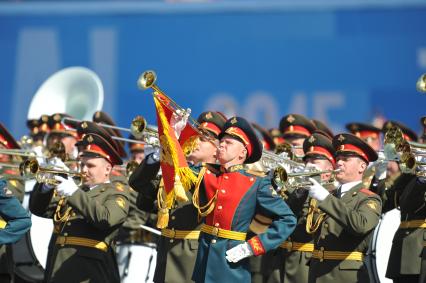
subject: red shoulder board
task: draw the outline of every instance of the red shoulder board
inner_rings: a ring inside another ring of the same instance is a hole
[[[376,194],[368,189],[364,189],[366,188],[362,189],[359,191],[369,196],[376,195]]]

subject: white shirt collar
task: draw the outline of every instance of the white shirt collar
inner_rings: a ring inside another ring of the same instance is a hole
[[[109,180],[105,182],[100,184],[96,184],[90,187],[89,186],[89,191],[90,191],[95,188],[99,185],[103,184],[107,184],[111,182]]]
[[[363,181],[360,180],[358,181],[357,181],[346,183],[341,185],[341,195],[343,196],[344,192],[345,193]]]

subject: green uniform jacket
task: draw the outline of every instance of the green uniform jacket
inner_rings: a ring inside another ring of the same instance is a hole
[[[159,283],[165,282],[170,283],[177,283],[192,282],[191,278],[197,254],[198,246],[198,240],[194,239],[172,239],[161,236],[158,242],[157,253],[157,260],[154,278],[154,282]],[[158,182],[153,181],[156,179],[160,167],[159,163],[152,164],[148,164],[144,161],[134,172],[129,179],[129,183],[132,188],[139,192],[138,201],[138,207],[148,212],[156,212],[156,199],[158,188]],[[192,203],[192,192],[187,192],[188,202],[184,203],[179,203],[169,211],[169,218],[168,229],[183,230],[199,230],[198,213]]]
[[[379,222],[382,208],[380,197],[367,189],[363,189],[362,183],[355,186],[345,193],[343,197],[339,199],[331,194],[325,200],[319,203],[319,207],[326,215],[320,227],[314,236],[314,240],[315,250],[325,249],[323,251],[360,252],[365,255],[367,253],[373,230]],[[367,269],[363,261],[349,260],[332,260],[324,259],[322,262],[318,259],[312,258],[310,262],[309,277],[309,282],[342,282],[346,283],[355,282],[369,282],[369,277]]]
[[[16,178],[11,174],[6,178],[7,182],[7,189],[11,191],[16,198],[22,203],[24,197],[25,191],[25,186],[23,182],[19,177],[18,172],[16,172]],[[0,277],[3,274],[8,274],[11,278],[13,274],[13,266],[12,257],[6,253],[6,245],[0,245]],[[0,170],[0,176],[6,171]],[[6,170],[9,171],[11,170]]]
[[[397,278],[406,275],[420,275],[422,268],[422,255],[424,252],[424,244],[426,237],[426,233],[424,228],[412,228],[408,229],[398,228],[394,236],[392,247],[387,268],[386,277],[391,278]],[[388,211],[399,206],[401,213],[401,221],[426,220],[426,211],[425,202],[426,184],[419,183],[415,176],[407,174],[402,174],[386,192],[383,196],[384,206],[384,212]]]
[[[49,254],[47,261],[46,278],[48,282],[74,283],[79,282],[120,282],[115,256],[115,237],[120,227],[127,217],[129,206],[129,193],[126,186],[115,186],[110,183],[104,183],[96,186],[89,191],[77,190],[72,196],[65,198],[65,204],[60,208],[63,215],[67,209],[71,208],[68,220],[56,224],[59,230],[55,238],[64,237],[74,237],[90,239],[108,244],[106,251],[91,247],[86,247],[81,245],[69,244],[62,245],[58,244],[53,245],[52,250]],[[33,190],[30,201],[30,210],[38,216],[53,218],[59,199],[54,194],[53,190],[45,193],[41,191],[42,186],[38,185]]]

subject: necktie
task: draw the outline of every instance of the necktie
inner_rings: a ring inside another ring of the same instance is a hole
[[[342,194],[342,186],[338,186],[340,187],[336,190],[336,196],[337,198],[341,198]]]

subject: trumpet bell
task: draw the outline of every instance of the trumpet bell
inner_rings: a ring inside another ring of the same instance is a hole
[[[418,80],[416,84],[416,87],[417,91],[424,93],[426,93],[426,74],[422,74]]]
[[[90,120],[94,112],[101,109],[103,104],[104,94],[103,87],[100,78],[92,71],[83,67],[70,67],[61,70],[55,73],[46,80],[40,87],[33,98],[31,102],[28,114],[28,119],[37,119],[43,114],[51,115],[58,112],[65,113],[82,120]]]
[[[132,121],[130,129],[132,134],[135,138],[139,139],[143,137],[143,132],[145,131],[146,127],[147,124],[145,119],[141,116],[136,116]]]
[[[151,87],[155,84],[156,80],[157,77],[155,72],[151,70],[150,70],[143,72],[140,76],[137,82],[140,89],[147,89]]]

